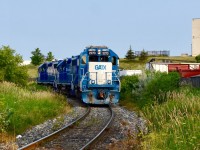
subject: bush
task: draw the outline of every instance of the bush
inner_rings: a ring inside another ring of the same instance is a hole
[[[179,83],[180,77],[177,72],[172,72],[168,74],[166,73],[159,73],[147,74],[147,79],[138,81],[135,77],[126,77],[121,80],[122,86],[121,95],[122,95],[120,103],[124,105],[130,109],[134,109],[130,107],[140,108],[139,111],[148,121],[149,133],[148,135],[143,136],[141,148],[146,149],[199,149],[200,145],[199,141],[200,137],[199,126],[200,128],[200,100],[199,102],[200,91],[199,89],[195,89],[189,86],[179,88]]]
[[[151,104],[155,102],[162,103],[166,101],[167,93],[176,89],[179,88],[180,76],[177,72],[163,73],[157,72],[159,73],[154,73],[153,75],[148,78],[150,78],[146,85],[142,95],[144,101],[146,101],[146,104]]]
[[[200,55],[197,55],[195,58],[196,62],[199,63],[200,61]]]
[[[139,60],[142,61],[146,61],[148,57],[148,53],[144,51],[144,48],[141,52],[140,57],[139,55]]]
[[[21,65],[23,61],[22,56],[18,55],[20,54],[15,54],[15,50],[12,49],[8,46],[2,46],[4,47],[0,48],[0,81],[7,81],[16,83],[20,85],[26,85],[28,80],[27,68],[26,67]]]
[[[4,109],[2,108],[6,106],[3,105],[5,104],[0,101],[0,109],[1,107],[0,116],[0,133],[1,133],[5,132],[8,128],[10,123],[10,118],[12,114],[12,110],[8,108]]]
[[[122,77],[121,82],[121,101],[124,103],[126,100],[126,103],[133,102],[139,107],[141,108],[145,106],[146,105],[150,105],[156,102],[161,103],[165,102],[166,100],[167,93],[176,89],[179,87],[179,83],[180,77],[178,73],[176,72],[172,72],[168,74],[166,73],[162,73],[158,73],[148,74],[147,78],[143,80],[139,80],[138,76],[128,76]]]
[[[138,84],[139,80],[138,76],[123,76],[121,79],[121,92],[120,94],[121,100],[125,100],[129,99],[130,101],[130,98],[133,98],[133,91],[137,89],[138,88]]]

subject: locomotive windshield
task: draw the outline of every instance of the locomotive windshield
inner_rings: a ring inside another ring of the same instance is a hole
[[[98,62],[98,56],[89,56],[89,61],[92,62]]]
[[[100,59],[101,62],[108,62],[108,56],[101,56]]]
[[[108,56],[89,56],[89,62],[108,62],[109,61]]]

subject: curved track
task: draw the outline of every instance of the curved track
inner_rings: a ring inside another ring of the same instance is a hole
[[[17,150],[25,150],[36,149],[40,143],[42,143],[51,138],[52,138],[60,133],[61,133],[65,130],[72,126],[77,122],[87,116],[90,112],[90,108],[91,107],[87,106],[87,111],[82,115],[78,118],[72,122],[60,129],[55,132],[51,133],[51,134],[40,139],[31,143],[29,143],[29,144],[22,147]]]
[[[106,129],[106,127],[107,129],[114,117],[114,114],[112,109],[110,105],[109,106],[110,114],[110,118],[109,118],[107,123],[99,133],[92,139],[86,144],[81,148],[81,150],[87,148],[94,142],[99,138]]]
[[[87,148],[98,139],[98,138],[105,130],[108,127],[112,120],[114,115],[113,114],[112,108],[108,105],[107,107],[88,107],[88,111],[83,115],[75,121],[65,127],[54,133],[35,142],[28,145],[24,147],[20,148],[20,150],[25,149],[34,149],[37,147],[37,149],[64,149],[68,150],[81,149],[85,149]],[[39,145],[41,146],[39,148],[38,145]]]

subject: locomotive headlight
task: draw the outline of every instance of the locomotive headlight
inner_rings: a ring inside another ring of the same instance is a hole
[[[111,80],[108,80],[108,84],[111,84]]]
[[[99,56],[101,54],[101,50],[99,48],[98,53]]]
[[[95,84],[95,80],[92,80],[91,83],[94,84]]]

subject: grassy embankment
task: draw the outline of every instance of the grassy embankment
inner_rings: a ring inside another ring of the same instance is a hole
[[[171,57],[150,57],[146,60],[148,61],[142,62],[140,62],[137,57],[135,60],[129,60],[122,58],[120,60],[120,69],[126,69],[124,70],[128,69],[126,70],[130,69],[131,71],[131,69],[138,70],[136,69],[143,70],[145,69],[145,63],[152,59],[153,58],[155,58],[155,61],[158,62],[168,62],[170,61],[174,63],[178,63],[182,62],[189,63],[194,63],[196,62],[194,57],[184,57],[175,56]]]
[[[142,149],[196,149],[200,148],[200,121],[200,99],[199,101],[200,93],[200,89],[195,89],[189,86],[182,86],[180,87],[177,83],[178,79],[176,74],[152,74],[147,78],[139,78],[134,76],[132,77],[126,77],[121,80],[122,84],[121,100],[120,103],[125,106],[129,109],[135,110],[141,113],[148,120],[148,124],[150,133],[142,138],[141,145]],[[186,62],[184,57],[183,62]]]
[[[37,67],[31,64],[27,65],[28,69],[28,73],[30,78],[36,78],[38,74],[37,73],[38,69],[37,71]]]
[[[200,136],[200,103],[199,96],[200,98],[200,93],[199,89],[184,88],[177,92],[175,91],[169,94],[167,98],[167,102],[159,105],[159,104],[152,106],[147,106],[142,109],[144,115],[149,121],[149,125],[151,130],[149,135],[145,137],[145,140],[143,144],[144,149],[149,149],[150,146],[153,149],[182,149],[186,150],[191,149],[200,149],[200,140],[199,142]]]
[[[7,135],[14,136],[23,132],[27,129],[33,126],[41,123],[48,119],[50,119],[64,113],[70,112],[71,110],[70,106],[66,102],[66,98],[63,96],[52,92],[48,87],[40,86],[35,83],[31,83],[26,87],[20,87],[12,83],[5,82],[1,82],[0,85],[0,131],[1,137],[0,141],[8,140],[2,135]],[[33,66],[31,66],[32,71],[31,69],[30,73],[32,78],[36,77],[36,72]]]

